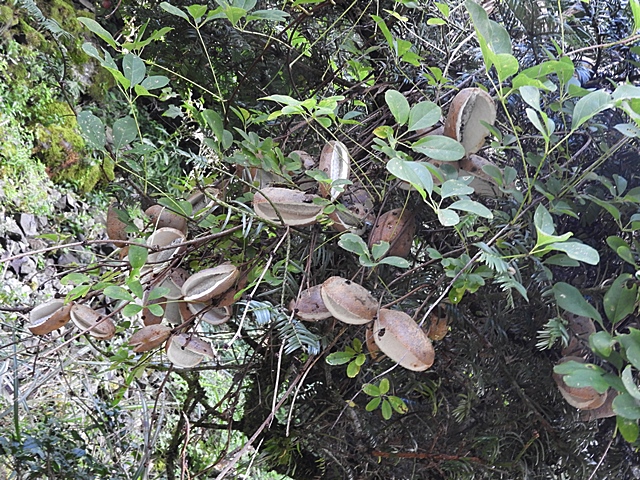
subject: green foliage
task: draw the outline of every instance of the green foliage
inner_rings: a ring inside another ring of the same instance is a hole
[[[365,408],[368,411],[373,411],[380,407],[382,416],[385,420],[390,420],[394,411],[400,414],[404,414],[408,412],[407,404],[400,398],[393,395],[388,395],[390,387],[390,383],[387,378],[383,378],[378,385],[368,383],[363,385],[362,390],[369,396],[373,397],[368,403]]]

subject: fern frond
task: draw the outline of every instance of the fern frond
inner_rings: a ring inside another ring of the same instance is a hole
[[[314,355],[320,352],[321,345],[319,337],[308,330],[304,324],[295,318],[291,318],[269,302],[261,302],[253,300],[248,302],[238,302],[245,305],[248,310],[247,314],[252,316],[258,325],[265,325],[269,322],[274,326],[285,345],[284,353],[289,354],[301,349],[310,354]]]
[[[64,37],[68,39],[73,39],[72,35],[61,27],[56,20],[46,17],[36,4],[34,0],[18,0],[18,6],[24,9],[31,18],[37,22],[40,28],[49,32],[54,38],[58,39]]]
[[[527,291],[523,285],[512,276],[505,272],[506,273],[497,274],[493,281],[500,286],[501,290],[507,294],[507,303],[510,309],[514,307],[512,292],[513,288],[526,300],[528,301]]]
[[[481,249],[481,254],[479,260],[485,264],[490,268],[496,272],[501,273],[507,273],[509,265],[502,257],[498,251],[482,242],[474,244]]]
[[[563,346],[568,345],[569,339],[569,333],[566,328],[565,322],[561,317],[556,317],[549,320],[544,326],[542,330],[538,331],[536,347],[541,350],[550,349],[560,338]]]

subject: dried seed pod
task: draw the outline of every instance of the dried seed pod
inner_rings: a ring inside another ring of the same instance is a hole
[[[332,316],[326,307],[322,298],[321,291],[321,285],[318,285],[302,291],[298,300],[292,300],[289,305],[289,310],[293,312],[297,318],[307,321],[317,321],[329,318]]]
[[[345,211],[341,209],[337,208],[330,214],[328,215],[331,220],[333,220],[332,228],[339,232],[347,231],[359,235],[365,232],[366,228],[366,220],[372,216],[371,211],[361,204],[354,204]]]
[[[381,215],[371,231],[368,244],[370,249],[375,244],[384,241],[390,242],[390,247],[386,255],[405,257],[410,253],[416,229],[415,218],[414,213],[407,209],[395,209]]]
[[[175,366],[183,368],[191,368],[198,365],[206,358],[213,358],[214,352],[210,344],[204,340],[194,335],[185,333],[171,336],[166,344],[166,352],[169,359]]]
[[[197,190],[188,197],[187,200],[192,206],[193,217],[203,217],[212,212],[217,206],[216,202],[212,199],[220,199],[222,194],[220,190],[212,186],[204,187],[204,190]]]
[[[164,343],[170,335],[171,331],[170,327],[163,325],[149,325],[142,328],[132,335],[128,342],[133,347],[133,351],[137,353],[145,352],[153,349]]]
[[[590,351],[588,347],[588,340],[591,334],[596,332],[595,324],[590,318],[576,315],[566,312],[565,317],[569,323],[567,329],[570,334],[570,340],[568,346],[562,349],[562,356],[579,356],[580,353]]]
[[[187,230],[187,219],[161,205],[157,204],[148,208],[145,213],[149,218],[156,228],[160,228],[167,227],[176,229],[186,234]]]
[[[375,341],[373,333],[373,328],[368,324],[365,331],[365,343],[372,360],[376,360],[379,356],[380,350]]]
[[[468,185],[474,188],[475,194],[488,197],[498,197],[505,196],[494,179],[482,170],[484,166],[489,165],[498,168],[495,164],[477,155],[471,155],[460,160],[459,165],[459,175],[463,177],[470,174],[473,178],[472,182]]]
[[[431,367],[434,361],[435,353],[431,341],[424,332],[411,317],[403,312],[381,308],[374,323],[373,332],[375,342],[382,352],[405,368],[415,371],[422,371]]]
[[[147,307],[143,308],[142,313],[142,320],[145,326],[156,325],[160,324],[165,315],[166,311],[166,305],[167,299],[163,297],[150,301],[149,304],[156,305],[160,305],[163,309],[163,314],[160,316],[156,315]]]
[[[159,271],[166,266],[164,263],[168,261],[176,254],[180,251],[180,244],[185,241],[185,235],[179,230],[168,227],[164,227],[155,231],[147,240],[147,245],[158,248],[163,248],[172,246],[176,246],[173,248],[169,248],[148,254],[148,263],[154,266],[154,271]]]
[[[32,309],[29,316],[30,324],[26,327],[35,335],[44,335],[62,327],[70,320],[70,312],[73,302],[65,306],[63,300],[55,299],[39,305]]]
[[[326,144],[321,153],[319,164],[319,169],[326,173],[332,182],[336,180],[348,180],[350,172],[350,157],[347,149],[345,145],[338,141],[331,141]],[[340,196],[341,192],[327,183],[320,183],[319,188],[321,195],[334,201]]]
[[[465,88],[459,92],[453,100],[444,126],[444,135],[459,141],[464,147],[466,156],[477,152],[484,145],[485,139],[489,132],[488,128],[480,122],[485,122],[490,125],[494,124],[496,117],[496,108],[495,103],[489,94],[480,88]]]
[[[187,279],[182,286],[182,293],[186,302],[205,302],[213,298],[221,295],[234,285],[239,275],[239,271],[234,265],[228,264],[224,264],[216,267],[205,269],[198,272]]]
[[[326,280],[321,287],[321,293],[322,299],[328,311],[337,319],[349,324],[364,324],[373,320],[376,314],[378,306],[377,302],[367,289],[356,283],[338,276],[334,276]]]
[[[584,410],[592,410],[601,406],[605,403],[607,396],[606,392],[601,394],[591,387],[572,387],[567,385],[564,381],[564,375],[553,373],[553,378],[557,385],[560,392],[565,400],[574,407]],[[574,360],[579,363],[586,363],[582,357],[572,356],[568,356],[560,359],[559,364]]]
[[[613,402],[617,396],[618,392],[610,388],[606,394],[606,399],[604,403],[600,406],[594,409],[582,411],[580,415],[582,421],[591,421],[603,418],[611,417],[616,415],[613,409]]]
[[[182,297],[182,287],[184,283],[189,276],[189,273],[185,269],[181,268],[175,268],[167,275],[160,285],[162,287],[169,288],[170,292],[166,294],[166,298],[174,300],[178,299]]]
[[[212,305],[205,303],[199,303],[187,303],[187,306],[190,312],[194,315],[198,317],[203,321],[212,325],[219,325],[227,322],[231,318],[232,312],[231,308],[229,306],[221,307],[213,307]]]
[[[317,162],[315,158],[305,151],[301,150],[296,150],[291,152],[290,156],[294,154],[298,155],[304,169],[309,170],[315,168]]]
[[[438,341],[442,340],[447,334],[449,330],[449,316],[447,313],[445,308],[438,307],[431,313],[430,318],[431,323],[427,332],[427,335],[431,340]]]
[[[82,330],[91,329],[86,332],[97,339],[106,340],[112,338],[115,334],[115,326],[113,322],[110,318],[102,318],[100,314],[93,309],[83,304],[76,304],[71,308],[70,315],[71,319],[76,326]]]
[[[281,223],[278,212],[284,225],[295,226],[302,226],[316,223],[318,215],[322,212],[322,205],[318,205],[313,202],[315,195],[308,194],[298,190],[294,190],[276,187],[269,187],[254,195],[253,204],[256,214],[262,218],[275,223]]]
[[[117,203],[113,203],[108,206],[106,221],[106,230],[108,238],[113,241],[114,245],[117,247],[122,247],[126,245],[121,242],[128,240],[128,235],[126,231],[127,224],[118,219],[117,210],[122,209]]]

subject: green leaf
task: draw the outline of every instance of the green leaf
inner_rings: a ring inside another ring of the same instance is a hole
[[[81,111],[77,117],[77,124],[87,143],[90,147],[101,150],[103,149],[106,143],[105,128],[101,120],[92,113],[88,111]]]
[[[164,297],[171,291],[168,287],[156,287],[151,290],[147,298],[147,301],[150,301]]]
[[[137,138],[138,134],[137,126],[134,119],[129,116],[118,119],[114,122],[112,130],[113,134],[114,149],[119,150],[130,143]]]
[[[387,378],[383,378],[380,383],[379,385],[379,389],[380,395],[384,395],[389,392],[390,387],[390,383],[388,379]]]
[[[65,298],[65,303],[83,297],[90,291],[91,287],[90,285],[78,285],[69,292]]]
[[[170,14],[184,19],[188,21],[189,19],[187,15],[183,11],[167,2],[161,2],[160,5],[161,8]]]
[[[161,317],[164,315],[164,311],[163,307],[159,304],[148,304],[146,306],[151,313],[152,314],[157,317]]]
[[[354,355],[351,353],[343,351],[338,351],[340,352],[336,352],[329,354],[326,358],[326,363],[330,365],[340,365],[345,364],[349,362],[353,359]]]
[[[629,328],[630,332],[629,334],[618,335],[616,338],[624,349],[624,353],[629,362],[638,370],[640,370],[640,331],[634,328]]]
[[[400,414],[405,414],[408,412],[408,408],[404,401],[400,398],[396,396],[388,396],[387,399],[395,411]]]
[[[410,268],[410,263],[406,259],[396,256],[390,256],[384,258],[377,263],[381,264],[385,264],[393,266],[399,268]]]
[[[640,400],[640,390],[636,384],[633,376],[632,369],[632,365],[627,365],[623,371],[621,375],[621,379],[625,388],[630,395],[636,400]]]
[[[473,213],[483,218],[492,219],[493,215],[491,211],[486,207],[478,202],[470,200],[462,199],[464,200],[459,200],[451,204],[448,208]]]
[[[137,278],[131,278],[127,281],[127,285],[131,291],[137,298],[142,299],[143,299],[144,295],[144,290],[141,283],[140,282]]]
[[[357,364],[357,362],[353,361],[348,365],[346,373],[348,377],[351,378],[355,378],[358,374],[360,370],[360,365]]]
[[[611,385],[604,376],[604,371],[602,368],[592,364],[584,364],[572,360],[568,362],[564,362],[554,367],[553,372],[563,375],[563,380],[568,386],[577,388],[592,387],[599,393],[605,393]]]
[[[410,110],[409,103],[403,94],[395,90],[387,90],[385,93],[385,100],[398,125],[404,125],[408,121]]]
[[[433,190],[433,178],[431,173],[425,165],[419,162],[407,161],[394,157],[387,162],[387,170],[399,179],[409,182],[420,193],[425,201],[427,193],[430,197]]]
[[[585,244],[577,242],[565,242],[561,243],[554,243],[549,245],[550,248],[564,252],[571,258],[592,265],[598,265],[600,257],[597,250]]]
[[[382,402],[382,407],[381,409],[383,418],[386,420],[390,419],[392,415],[392,408],[388,400],[384,399]]]
[[[376,261],[383,257],[388,251],[390,247],[389,242],[382,241],[371,246],[371,253],[374,261]]]
[[[519,88],[520,94],[523,100],[534,109],[537,111],[540,111],[540,92],[538,88],[531,86],[523,86]]]
[[[439,121],[442,114],[440,107],[432,102],[424,101],[416,104],[412,107],[409,113],[408,128],[409,132],[427,128],[432,126]]]
[[[637,439],[640,431],[637,420],[630,420],[618,415],[616,418],[617,427],[623,437],[626,441],[630,443],[634,443]]]
[[[129,292],[122,287],[118,286],[110,286],[105,288],[104,293],[106,296],[113,299],[129,301],[134,301],[134,299]]]
[[[456,179],[452,179],[448,180],[442,184],[440,194],[442,198],[448,198],[452,196],[470,195],[474,193],[474,189],[465,183]]]
[[[379,396],[374,398],[369,401],[365,408],[367,412],[368,411],[372,411],[378,408],[383,398],[379,397]]]
[[[130,81],[130,85],[134,86],[142,82],[146,74],[146,67],[143,61],[136,55],[129,53],[124,56],[122,61],[123,75]]]
[[[204,16],[207,11],[207,6],[205,5],[193,4],[195,5],[190,5],[186,7],[189,13],[193,19],[197,22]]]
[[[443,161],[455,161],[461,159],[465,154],[464,147],[458,142],[448,137],[437,135],[430,135],[422,138],[411,145],[411,149],[416,152],[423,154],[432,159]]]
[[[122,315],[125,317],[131,317],[136,315],[142,311],[143,307],[134,303],[129,303],[124,307],[122,311]]]
[[[379,397],[381,394],[379,387],[373,384],[367,383],[362,386],[364,393],[370,396]]]
[[[352,233],[345,233],[339,238],[338,245],[346,250],[356,254],[360,256],[364,256],[368,257],[370,255],[369,250],[365,242],[359,236]]]
[[[617,277],[605,295],[603,303],[606,316],[614,325],[621,321],[634,312],[638,289],[637,285],[633,284],[631,288],[626,287],[627,282],[633,278],[631,274],[624,273]]]
[[[443,226],[453,226],[457,225],[460,221],[460,219],[458,215],[455,211],[451,210],[444,208],[446,209],[439,209],[437,213],[438,213],[438,218],[440,222]]]
[[[99,24],[95,20],[85,17],[78,17],[78,21],[87,27],[91,32],[95,34],[102,39],[107,43],[113,48],[117,48],[117,44],[111,34],[106,30]]]
[[[91,278],[84,274],[78,273],[70,273],[62,277],[60,281],[63,285],[76,284],[91,283]]]
[[[534,224],[537,230],[547,235],[553,235],[555,231],[555,228],[553,220],[550,214],[544,205],[539,204],[535,211],[534,218]]]
[[[142,268],[145,264],[147,260],[148,254],[148,249],[144,247],[136,245],[131,245],[130,244],[128,254],[129,261],[133,269],[138,269]]]
[[[264,20],[278,22],[283,22],[289,17],[288,13],[281,10],[273,9],[268,10],[258,10],[254,11],[249,15],[247,17],[247,21],[260,20]]]
[[[589,345],[592,350],[603,357],[608,358],[611,354],[613,348],[617,342],[608,332],[604,331],[598,331],[598,332],[591,334],[589,338]]]
[[[640,29],[640,3],[636,0],[630,0],[630,4],[634,22],[633,28],[632,32],[635,33]]]
[[[355,364],[359,367],[360,367],[365,363],[366,359],[366,355],[362,353],[361,353],[357,355],[354,361]]]
[[[142,81],[141,86],[148,90],[152,90],[162,88],[169,84],[169,78],[165,76],[159,75],[149,76]]]
[[[181,200],[171,197],[163,197],[158,199],[158,203],[166,207],[172,211],[180,215],[188,218],[192,215],[193,211],[193,205],[189,202],[185,200]]]
[[[612,405],[614,413],[623,418],[630,420],[636,420],[640,419],[640,402],[627,393],[619,393],[613,401]]]
[[[603,90],[596,90],[581,98],[576,104],[574,108],[572,122],[572,130],[576,130],[578,128],[584,123],[602,111],[611,107],[611,98],[610,94]]]
[[[598,311],[590,304],[586,301],[578,289],[564,282],[558,282],[553,287],[554,296],[559,307],[563,308],[565,310],[580,316],[585,316],[596,320],[602,324],[602,318]]]

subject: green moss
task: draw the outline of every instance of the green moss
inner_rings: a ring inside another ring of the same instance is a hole
[[[41,49],[42,51],[53,52],[53,49],[51,45],[49,45],[44,35],[27,23],[24,19],[20,19],[19,24],[20,29],[25,36],[27,44],[33,48],[37,49]]]

